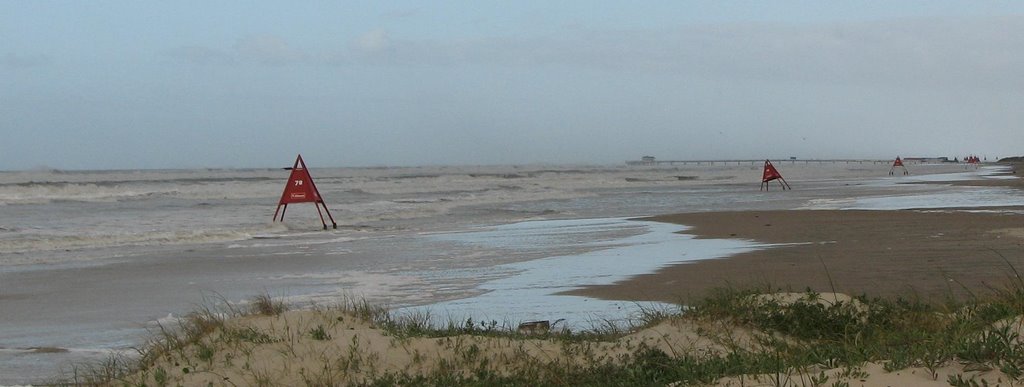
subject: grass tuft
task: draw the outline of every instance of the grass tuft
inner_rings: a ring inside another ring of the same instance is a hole
[[[268,316],[276,316],[288,310],[283,301],[279,300],[274,300],[268,293],[263,293],[253,298],[250,302],[250,314]]]

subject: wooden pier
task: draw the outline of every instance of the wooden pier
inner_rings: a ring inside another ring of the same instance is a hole
[[[632,166],[683,165],[757,165],[765,161],[764,159],[750,160],[660,160],[646,159],[644,160],[637,160],[627,161],[626,164]],[[843,163],[848,164],[890,164],[893,160],[857,159],[773,159],[772,162],[778,164],[783,164],[787,163],[794,164],[798,163],[809,164],[813,163],[824,164],[828,163],[835,164]]]

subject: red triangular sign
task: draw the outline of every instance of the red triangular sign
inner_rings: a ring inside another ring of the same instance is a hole
[[[327,224],[323,217],[320,207],[323,206],[323,211],[326,212],[335,230],[337,225],[326,205],[323,201],[315,185],[301,156],[302,155],[298,155],[285,188],[274,216],[274,221],[278,221],[278,214],[280,214],[280,221],[284,221],[285,214],[288,204],[295,203],[313,202],[316,206],[317,211],[320,216],[324,229],[327,229]]]
[[[786,189],[791,189],[786,181],[770,161],[766,159],[764,166],[764,168],[761,186],[762,190],[768,190],[768,182],[775,180],[778,180],[780,185],[784,191]]]
[[[770,161],[766,160],[764,166],[764,170],[763,175],[762,182],[768,182],[777,179],[782,178],[782,176],[770,162]]]
[[[317,202],[322,203],[322,200],[304,163],[300,155],[297,159],[280,200],[278,204],[284,204],[310,202]]]
[[[904,166],[902,161],[900,157],[897,157],[894,162],[893,167],[902,166]]]

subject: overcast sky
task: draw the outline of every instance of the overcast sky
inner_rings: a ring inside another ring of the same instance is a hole
[[[0,171],[37,168],[84,169],[227,167],[275,167],[289,165],[300,152],[311,166],[569,163],[618,163],[650,154],[662,159],[871,158],[981,155],[991,158],[1024,154],[1024,2],[940,1],[547,1],[327,1],[323,2],[197,1],[0,1]]]

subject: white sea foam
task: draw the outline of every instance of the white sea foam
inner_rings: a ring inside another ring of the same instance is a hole
[[[856,199],[854,203],[841,207],[845,209],[886,210],[911,209],[994,207],[1024,206],[1024,193],[1018,190],[1005,188],[960,187],[957,189],[948,191],[911,195],[891,195]]]
[[[809,200],[803,205],[797,208],[799,209],[818,210],[829,209],[839,209],[848,207],[856,203],[856,198],[818,198]]]
[[[230,244],[226,246],[229,249],[259,249],[285,247],[302,245],[303,246],[317,245],[336,244],[366,239],[366,237],[351,237],[347,236],[335,237],[328,239],[319,238],[315,239],[299,238],[295,238],[301,235],[301,234],[276,236],[272,238],[254,238],[250,236],[252,240],[244,242]],[[265,242],[272,239],[275,242]],[[316,234],[320,237],[324,234]]]
[[[901,186],[899,192],[841,197],[808,199],[799,209],[836,209],[881,210],[957,208],[1024,206],[1024,193],[1013,188],[994,187],[949,186],[941,183],[975,180],[1017,178],[1003,175],[1009,168],[1000,166],[989,166],[978,168],[971,166],[956,165],[966,171],[932,174],[917,176],[897,176],[867,181],[866,186],[889,187]],[[907,183],[933,183],[924,185],[906,184]]]
[[[327,243],[339,242],[336,235],[305,236],[293,235],[301,230],[318,230],[319,216],[312,205],[291,205],[287,212],[288,229],[267,229],[264,223],[271,218],[288,172],[277,169],[231,170],[105,171],[68,172],[58,171],[0,172],[0,228],[0,253],[20,253],[19,262],[54,259],[48,252],[122,246],[141,246],[248,241],[254,237],[275,242],[233,243],[232,247],[274,247],[280,237],[323,240]],[[579,212],[601,214],[592,207],[575,208],[570,206],[540,211],[516,203],[567,201],[591,197],[595,198],[612,189],[624,197],[677,193],[682,197],[694,194],[693,190],[758,180],[761,172],[759,163],[718,164],[657,167],[529,166],[311,169],[320,191],[340,226],[355,227],[371,226],[397,230],[415,225],[418,232],[444,223],[435,222],[417,223],[411,221],[449,216],[456,210],[473,207],[481,209],[464,216],[506,221],[576,216]],[[791,182],[837,179],[870,182],[887,173],[888,164],[880,163],[827,164],[780,162],[776,165]],[[978,171],[963,172],[962,165],[912,165],[915,174],[955,171],[966,178]],[[0,259],[0,265],[9,264],[13,258]]]
[[[43,176],[32,176],[44,180],[29,180],[17,179],[21,175],[0,174],[0,203],[9,204],[39,204],[59,201],[112,202],[165,197],[188,199],[237,199],[253,197],[261,197],[274,194],[269,185],[269,178],[255,178],[238,175],[235,180],[225,176],[213,177],[201,171],[195,171],[192,176],[184,172],[176,173],[172,176],[162,176],[149,179],[140,179],[131,173],[110,171],[80,176],[69,180],[67,175]]]
[[[0,253],[24,253],[30,251],[62,250],[116,246],[139,246],[202,243],[248,239],[252,235],[243,231],[207,230],[205,231],[149,232],[139,233],[110,234],[88,235],[83,234],[75,235],[38,235],[33,238],[25,238],[13,240],[0,240]]]
[[[1013,168],[1008,166],[986,166],[979,169],[978,174],[983,177],[989,179],[1017,179],[1021,177],[1009,173],[1013,171]]]

